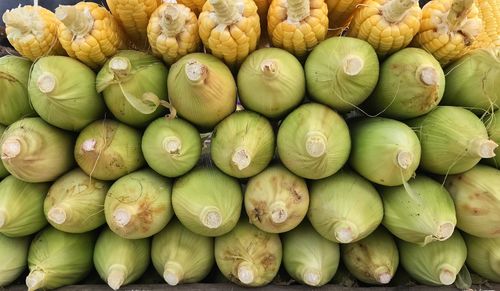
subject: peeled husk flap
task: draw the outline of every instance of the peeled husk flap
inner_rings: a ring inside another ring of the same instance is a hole
[[[19,278],[19,277],[27,267],[27,262],[28,250],[31,238],[28,236],[16,238],[11,238],[4,235],[0,233],[0,260],[3,264],[0,264],[0,287],[5,287],[9,285]]]

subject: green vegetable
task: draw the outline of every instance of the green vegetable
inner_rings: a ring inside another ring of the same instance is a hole
[[[0,179],[1,179],[9,175],[9,173],[3,164],[1,160],[0,161]],[[0,125],[0,139],[6,128],[4,126]]]
[[[309,179],[321,179],[332,175],[340,169],[347,162],[351,146],[350,134],[346,123],[339,114],[323,105],[313,103],[309,103],[301,106],[288,115],[280,126],[277,138],[277,149],[281,160],[286,167],[296,175]]]
[[[6,236],[0,233],[0,261],[2,262],[0,265],[0,287],[5,287],[13,282],[23,273],[27,266],[27,262],[28,250],[30,242],[30,237],[26,236],[27,237],[11,238]]]
[[[484,119],[485,125],[487,129],[490,139],[497,144],[500,144],[500,111],[496,111],[496,112],[488,116],[488,118]],[[488,164],[497,168],[500,169],[500,149],[496,147],[495,151],[495,155],[492,159],[486,160]]]
[[[467,255],[466,264],[476,273],[488,280],[495,282],[500,283],[500,238],[481,238],[463,233],[463,237],[467,247]]]

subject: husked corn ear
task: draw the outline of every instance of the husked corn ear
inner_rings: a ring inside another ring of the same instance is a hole
[[[483,25],[483,29],[476,39],[472,47],[477,48],[500,47],[500,1],[496,0],[477,0],[476,5],[479,10],[479,15],[482,21]]]
[[[478,9],[472,0],[432,0],[423,7],[423,12],[420,30],[413,40],[413,45],[420,47],[431,53],[443,66],[459,58],[471,50],[476,38],[480,33],[483,27],[482,22],[478,15]]]
[[[268,31],[272,44],[276,47],[282,48],[299,57],[305,56],[311,50],[321,41],[325,39],[328,31],[328,10],[327,5],[324,0],[273,0],[268,12]]]
[[[152,14],[161,4],[163,0],[106,0],[108,6],[111,12],[114,17],[124,30],[129,40],[132,41],[135,46],[140,49],[144,49],[148,47],[147,36],[147,28],[149,20]]]
[[[19,54],[33,61],[38,58],[49,55],[67,55],[59,42],[57,32],[60,22],[51,11],[37,5],[33,6],[28,5],[5,11],[3,15],[2,19],[6,26],[6,37]]]
[[[206,0],[179,0],[175,1],[179,4],[182,4],[186,6],[197,15],[199,15],[203,9],[203,7],[206,2]]]
[[[196,16],[189,8],[181,4],[169,3],[164,3],[153,13],[150,19],[148,27],[148,37],[153,53],[157,56],[162,57],[167,64],[172,64],[185,55],[197,51],[201,43],[198,32],[198,24]]]
[[[98,4],[90,2],[80,2],[73,6],[60,5],[56,10],[56,17],[62,22],[59,27],[59,39],[63,47],[67,51],[68,55],[81,61],[93,69],[98,68],[106,62],[107,58],[112,56],[120,49],[125,48],[125,36],[118,24],[108,10]]]
[[[215,56],[224,60],[225,63],[231,66],[241,64],[246,57],[256,49],[261,33],[258,13],[256,4],[251,0],[208,0],[204,6],[198,20],[200,37],[205,47]]]
[[[420,20],[422,16],[422,11],[419,6],[418,0],[367,0],[356,10],[350,23],[347,35],[361,39],[366,41],[372,45],[379,56],[384,56],[402,49],[409,45],[415,35],[419,32],[420,24]]]
[[[331,35],[336,36],[341,35],[347,28],[351,20],[355,10],[364,0],[326,0],[328,8],[329,26],[331,30]]]

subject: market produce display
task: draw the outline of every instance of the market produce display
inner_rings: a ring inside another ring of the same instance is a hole
[[[1,12],[6,39],[18,54],[0,56],[0,287],[25,284],[29,291],[53,289],[76,284],[106,284],[114,291],[131,284],[150,283],[174,285],[197,283],[227,283],[249,288],[277,284],[366,286],[453,285],[463,290],[479,283],[495,289],[500,280],[500,2],[496,0],[126,0],[56,2],[48,6],[36,0]]]

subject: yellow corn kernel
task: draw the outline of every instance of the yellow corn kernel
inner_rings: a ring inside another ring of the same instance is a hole
[[[33,61],[38,58],[49,55],[67,55],[59,42],[57,32],[60,22],[51,11],[37,5],[33,6],[28,5],[5,11],[3,15],[3,20],[6,26],[6,37],[19,54]]]
[[[206,0],[179,0],[175,1],[179,4],[182,4],[186,6],[198,16],[201,12],[203,9],[203,7],[206,2]]]
[[[373,46],[379,56],[385,56],[402,49],[409,45],[413,37],[419,32],[422,13],[417,0],[366,0],[354,13],[347,32],[348,36],[365,40]]]
[[[203,12],[199,16],[198,22],[199,28],[199,33],[204,46],[215,56],[224,60],[225,63],[231,66],[237,66],[242,63],[247,56],[256,49],[261,34],[259,17],[256,4],[251,0],[208,0],[203,8]]]
[[[139,49],[144,49],[148,48],[147,33],[147,28],[149,20],[152,14],[161,4],[163,0],[105,0],[113,16],[123,29],[130,41]]]
[[[473,49],[480,48],[496,47],[500,47],[500,2],[497,0],[477,0],[476,5],[479,10],[479,15],[483,23],[483,29],[472,46]]]
[[[480,13],[472,0],[432,0],[426,4],[423,8],[422,24],[419,32],[413,40],[413,45],[420,47],[431,53],[443,66],[459,58],[471,50],[474,44],[475,40],[479,35],[483,27],[482,22],[478,15]]]
[[[348,27],[353,15],[355,10],[364,0],[326,0],[327,6],[328,6],[329,26],[331,30],[331,36],[338,36],[342,34]]]
[[[60,5],[56,10],[56,17],[62,22],[59,26],[59,40],[69,56],[76,58],[92,68],[95,69],[104,64],[108,58],[112,56],[120,49],[126,48],[126,39],[122,30],[108,10],[98,4],[90,2],[80,2],[73,6]]]
[[[152,15],[147,28],[149,41],[154,55],[161,57],[168,64],[172,64],[184,55],[195,52],[199,49],[201,43],[198,32],[198,24],[196,16],[189,8],[181,4],[169,3],[163,3]]]
[[[273,0],[268,12],[268,33],[272,43],[276,47],[282,48],[299,57],[303,57],[326,37],[328,30],[328,9],[324,0]]]

